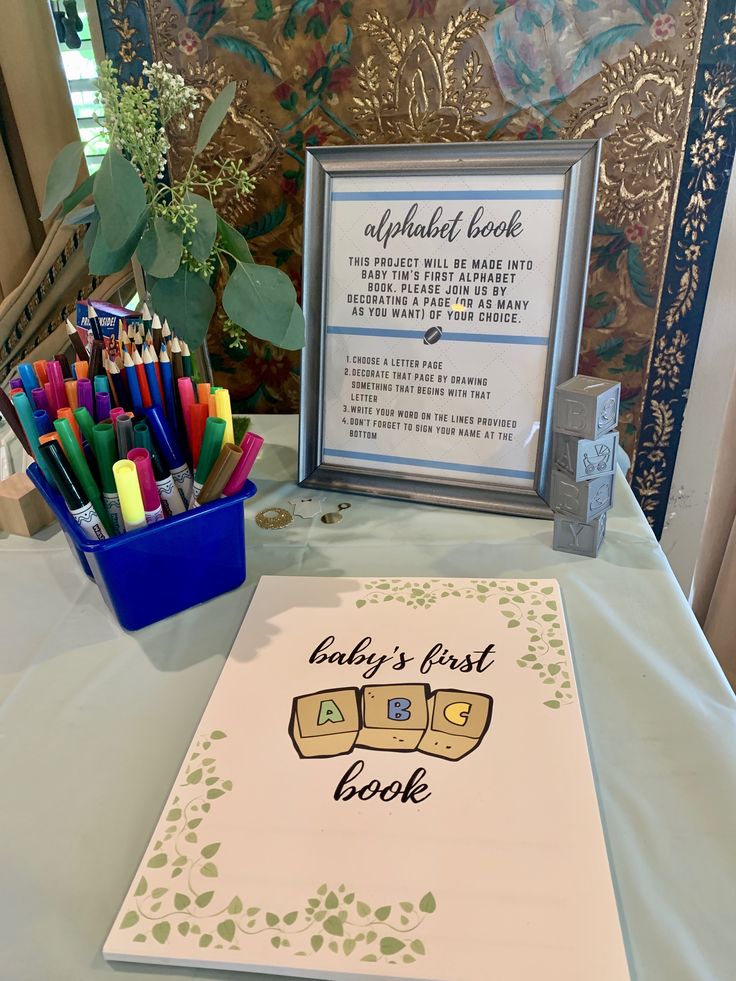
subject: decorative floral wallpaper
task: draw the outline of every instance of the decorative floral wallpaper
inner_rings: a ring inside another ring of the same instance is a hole
[[[244,231],[259,259],[281,265],[300,286],[305,148],[326,143],[441,141],[604,137],[604,144],[579,371],[622,381],[621,433],[624,447],[633,459],[640,450],[642,413],[652,371],[659,372],[661,388],[678,368],[682,344],[673,330],[692,305],[701,256],[696,241],[682,244],[676,287],[663,290],[681,170],[683,166],[707,0],[475,0],[464,7],[455,0],[286,0],[99,0],[121,42],[117,57],[135,73],[138,60],[152,55],[171,62],[212,97],[230,76],[242,82],[221,149],[244,155],[260,182],[249,211],[229,215]],[[252,340],[238,350],[222,332],[214,332],[213,364],[234,390],[239,407],[252,411],[294,411],[298,403],[298,356]],[[714,128],[690,149],[712,175],[724,163],[729,141]],[[133,23],[145,13],[151,28],[150,51],[114,24]],[[635,473],[634,485],[647,510],[653,497]],[[722,126],[730,126],[731,92],[725,91]],[[689,221],[693,227],[704,220],[695,201]],[[659,335],[657,325],[665,315],[672,324]],[[654,508],[662,506],[660,481]],[[182,133],[182,151],[191,135]]]

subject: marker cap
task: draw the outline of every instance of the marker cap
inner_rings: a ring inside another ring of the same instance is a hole
[[[146,522],[143,502],[135,463],[126,459],[117,461],[113,466],[113,472],[125,525],[127,532],[145,526]]]
[[[145,511],[150,513],[160,507],[159,497],[149,454],[145,448],[135,448],[129,451],[127,458],[134,463],[137,471],[143,504]]]

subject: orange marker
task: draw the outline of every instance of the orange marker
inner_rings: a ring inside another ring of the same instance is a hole
[[[64,386],[69,407],[73,410],[78,408],[77,387],[76,381],[70,380],[65,380]]]
[[[198,383],[196,387],[197,389],[197,401],[202,404],[209,405],[210,385],[209,383]]]
[[[46,366],[46,360],[38,360],[33,363],[34,369],[38,378],[40,386],[43,387],[49,381]]]
[[[83,378],[87,379],[88,377],[89,362],[78,359],[75,363],[76,380]]]
[[[82,436],[76,419],[74,416],[72,408],[66,406],[59,409],[57,415],[57,419],[67,419],[81,448],[83,448]]]

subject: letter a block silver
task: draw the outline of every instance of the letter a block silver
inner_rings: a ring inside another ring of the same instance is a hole
[[[596,477],[615,473],[616,453],[619,437],[615,431],[593,440],[583,439],[559,433],[554,433],[553,454],[553,462],[556,467],[567,474],[575,481],[583,481]]]
[[[553,549],[557,550],[595,558],[604,539],[607,517],[605,512],[588,524],[568,519],[559,515],[555,515],[554,522]]]
[[[568,475],[553,468],[551,487],[550,506],[555,512],[584,523],[588,523],[613,505],[614,474],[596,477],[586,481],[577,482]]]
[[[594,440],[614,429],[617,425],[620,399],[620,383],[603,380],[582,375],[578,375],[557,387],[554,402],[553,428],[556,432]]]

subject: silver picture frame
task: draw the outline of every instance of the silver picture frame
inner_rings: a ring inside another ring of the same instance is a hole
[[[320,147],[307,150],[303,277],[303,304],[306,322],[306,345],[302,355],[298,467],[298,481],[301,486],[485,511],[546,518],[553,517],[548,503],[552,465],[552,409],[555,387],[576,374],[590,253],[601,142],[596,140],[542,141],[498,141],[486,143]],[[533,488],[493,487],[467,479],[411,475],[324,460],[325,372],[326,283],[331,256],[330,230],[331,184],[334,179],[376,177],[389,182],[408,173],[443,178],[451,188],[453,180],[480,175],[489,179],[503,175],[563,175],[564,185],[554,291]]]

